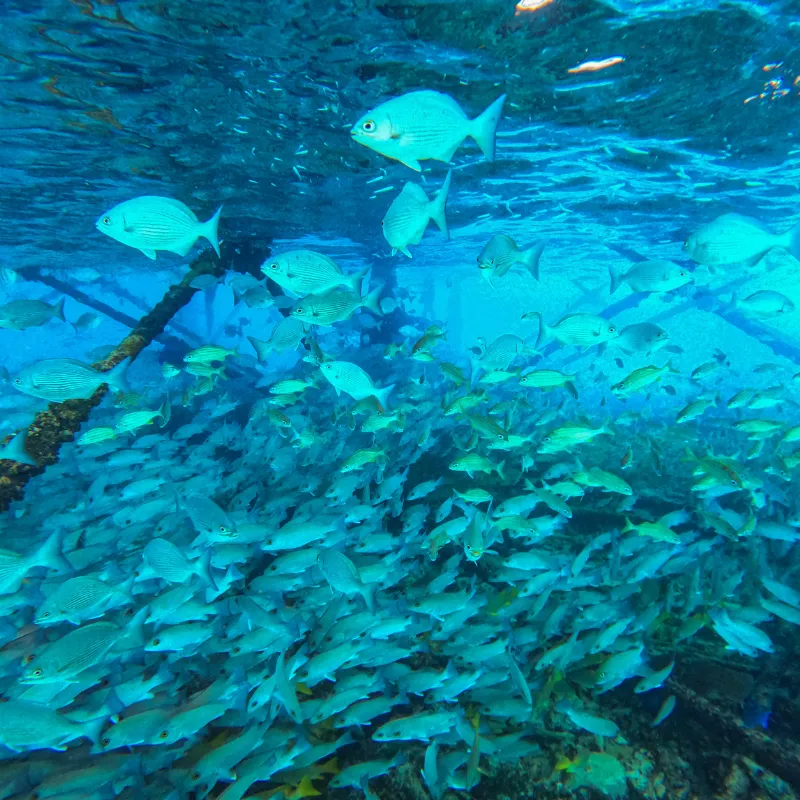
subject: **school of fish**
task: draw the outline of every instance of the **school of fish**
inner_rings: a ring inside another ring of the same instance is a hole
[[[269,340],[249,339],[256,357],[212,343],[187,351],[181,364],[164,363],[158,380],[138,381],[128,358],[107,373],[77,359],[55,357],[33,362],[8,378],[4,391],[54,403],[91,396],[105,384],[111,392],[59,458],[0,519],[0,598],[4,611],[0,629],[0,798],[299,798],[346,790],[375,799],[377,780],[413,768],[433,800],[452,790],[467,794],[483,780],[487,762],[515,761],[538,751],[543,731],[616,739],[630,722],[613,699],[617,686],[660,694],[654,727],[681,708],[666,686],[688,640],[701,636],[747,658],[774,651],[773,631],[800,623],[800,591],[796,586],[800,509],[795,493],[800,431],[785,400],[786,374],[767,389],[745,386],[727,398],[713,388],[726,355],[682,373],[675,363],[682,350],[666,330],[649,321],[619,329],[613,319],[577,310],[551,320],[535,307],[525,314],[532,336],[507,333],[460,354],[447,349],[447,320],[429,320],[391,332],[392,344],[352,344],[351,330],[361,318],[382,319],[389,299],[368,266],[347,273],[325,253],[301,248],[271,255],[262,265],[263,281],[234,279],[237,303],[282,310]],[[449,162],[468,137],[492,160],[505,94],[472,119],[453,98],[433,90],[392,98],[364,114],[351,129],[353,141],[420,173],[422,160]],[[691,285],[696,270],[751,269],[775,247],[800,260],[800,225],[777,234],[750,217],[728,214],[698,227],[682,246],[693,265],[656,259],[609,271],[610,288],[668,295]],[[204,223],[178,199],[145,196],[123,201],[97,218],[96,230],[154,260],[160,251],[186,256],[201,237],[219,254],[220,208]],[[389,205],[381,227],[389,248],[410,258],[432,220],[447,240],[446,204],[465,177],[442,168],[436,192],[409,181]],[[482,279],[497,289],[512,269],[540,288],[548,279],[540,264],[557,242],[517,242],[499,230],[475,256]],[[0,307],[0,328],[19,331],[65,321],[64,305],[20,297]],[[568,354],[610,352],[620,366],[633,356],[650,361],[613,382],[598,369],[565,372]],[[795,311],[778,287],[731,299],[731,308],[766,320]],[[298,351],[303,358],[269,386],[258,378],[274,354]],[[1,444],[0,459],[33,464],[21,429]],[[642,407],[656,392],[675,403],[673,425],[657,422]],[[609,402],[589,409],[579,401],[585,387],[602,385]],[[95,326],[82,318],[76,332]]]

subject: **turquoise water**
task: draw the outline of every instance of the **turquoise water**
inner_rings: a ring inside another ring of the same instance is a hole
[[[800,784],[797,636],[800,619],[797,480],[799,351],[800,7],[794,2],[337,3],[60,2],[5,4],[0,53],[0,176],[6,235],[0,245],[0,534],[0,748],[0,797],[456,797],[794,797]],[[103,373],[132,353],[132,363],[117,368],[106,393]],[[133,329],[146,338],[114,350]],[[157,306],[156,326],[135,327]]]

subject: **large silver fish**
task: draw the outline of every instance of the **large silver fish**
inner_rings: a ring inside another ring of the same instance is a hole
[[[408,93],[385,102],[361,117],[351,130],[351,134],[356,141],[385,156],[399,161],[417,171],[421,171],[420,160],[431,159],[450,162],[456,150],[467,137],[473,137],[488,160],[493,161],[495,153],[495,136],[506,95],[499,97],[477,118],[470,120],[453,97],[434,91],[424,90]]]

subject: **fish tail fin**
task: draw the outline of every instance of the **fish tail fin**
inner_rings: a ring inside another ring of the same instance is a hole
[[[71,565],[64,556],[62,551],[63,543],[63,531],[56,531],[51,535],[31,557],[29,562],[31,566],[38,566],[47,567],[69,573],[74,570]]]
[[[388,409],[387,400],[389,395],[395,387],[394,383],[384,387],[376,390],[375,394],[380,404],[384,409]]]
[[[504,470],[506,465],[505,459],[499,463],[496,467],[496,471],[498,475],[501,480],[505,480]]]
[[[363,280],[371,267],[368,265],[361,270],[346,276],[348,287],[355,293],[359,295],[361,294],[361,287]]]
[[[15,461],[15,462],[31,466],[37,466],[36,460],[27,453],[26,446],[28,431],[25,429],[15,435],[8,443],[5,447],[0,447],[0,459]]]
[[[535,316],[539,322],[539,330],[535,346],[536,351],[540,350],[543,346],[552,340],[552,330],[546,323],[540,312],[531,312],[530,316]]]
[[[625,515],[625,525],[622,530],[622,533],[626,533],[631,532],[636,530],[635,526],[631,522],[629,518]]]
[[[790,237],[790,241],[789,252],[800,262],[800,222],[791,230]]]
[[[377,316],[384,316],[380,306],[381,294],[384,288],[384,284],[379,284],[378,286],[362,298],[363,306]]]
[[[208,547],[198,559],[195,566],[196,574],[215,591],[219,591],[219,588],[211,570],[211,549]]]
[[[622,279],[622,272],[612,264],[608,264],[608,268],[610,283],[609,293],[613,295],[619,287]]]
[[[66,321],[66,316],[65,318],[64,311],[65,297],[62,297],[57,303],[53,305],[52,309],[52,313],[53,317],[58,319],[62,321]]]
[[[362,588],[361,593],[365,601],[367,608],[370,613],[374,613],[375,609],[375,592],[376,584],[365,584]]]
[[[737,309],[739,305],[739,300],[734,289],[731,294],[731,298],[729,303],[730,309]]]
[[[540,259],[547,243],[546,239],[535,244],[528,249],[522,252],[520,257],[523,264],[528,270],[533,278],[538,282],[540,278]]]
[[[470,123],[469,135],[475,140],[481,150],[490,162],[495,160],[496,131],[507,95],[503,94],[498,98],[481,114]]]
[[[82,724],[81,729],[82,735],[89,739],[95,746],[98,742],[101,734],[105,728],[108,722],[117,722],[119,718],[115,715],[111,716],[105,715],[95,719],[86,721]]]
[[[201,235],[209,241],[214,249],[218,257],[220,257],[220,252],[218,236],[218,226],[220,216],[223,206],[220,206],[211,218],[202,225]]]
[[[257,359],[261,364],[265,361],[268,355],[272,351],[272,347],[270,343],[248,335],[247,339],[256,352]]]
[[[665,367],[668,372],[675,374],[680,374],[680,371],[674,367],[673,362],[673,357],[670,357],[666,363]]]
[[[446,217],[446,204],[451,182],[452,171],[448,171],[446,178],[441,188],[434,199],[428,204],[428,213],[431,218],[445,235],[449,240],[449,234]]]
[[[128,392],[130,389],[127,379],[126,374],[131,362],[130,357],[127,357],[107,373],[104,381],[112,392]]]

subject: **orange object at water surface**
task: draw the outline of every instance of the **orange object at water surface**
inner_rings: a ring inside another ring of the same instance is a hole
[[[515,7],[515,17],[524,12],[535,12],[543,8],[552,4],[555,0],[519,0]]]
[[[568,69],[568,73],[573,74],[588,72],[596,72],[624,62],[625,58],[621,56],[614,56],[602,60],[585,62],[575,67]]]

